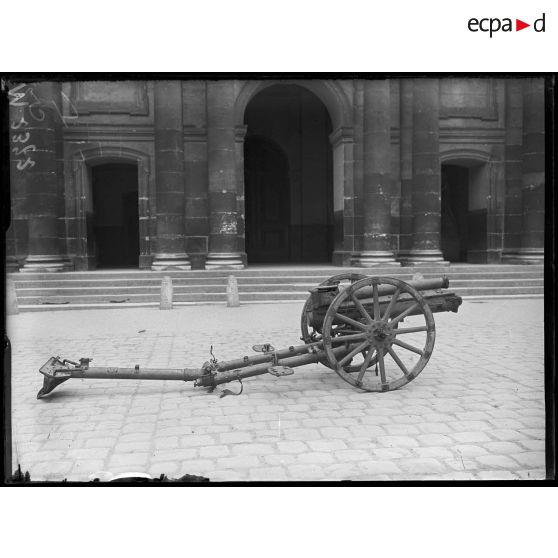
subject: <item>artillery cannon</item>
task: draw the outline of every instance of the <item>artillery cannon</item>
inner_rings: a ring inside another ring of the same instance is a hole
[[[104,379],[165,380],[193,381],[195,387],[206,387],[212,390],[218,385],[268,373],[279,377],[293,374],[295,367],[318,362],[334,370],[341,378],[357,388],[370,392],[395,390],[411,381],[424,369],[433,351],[435,340],[435,326],[433,313],[450,311],[457,312],[462,301],[461,297],[443,290],[449,287],[448,277],[415,280],[408,282],[388,277],[374,277],[351,273],[344,273],[330,278],[312,290],[302,310],[301,331],[304,344],[277,350],[269,344],[254,345],[252,349],[262,354],[226,361],[218,361],[213,357],[199,368],[168,369],[132,367],[124,368],[103,366],[91,367],[91,358],[82,358],[77,362],[52,356],[40,369],[45,381],[36,398],[44,397],[60,384],[71,378]]]

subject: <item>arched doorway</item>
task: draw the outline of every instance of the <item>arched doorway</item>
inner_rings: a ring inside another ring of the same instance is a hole
[[[88,252],[94,256],[95,266],[99,268],[113,268],[138,267],[139,261],[139,227],[138,204],[138,170],[136,164],[122,163],[108,163],[91,167],[91,185],[90,208],[88,219],[87,234],[89,247]]]
[[[243,121],[247,126],[244,154],[246,247],[248,263],[304,263],[331,262],[333,243],[333,180],[331,146],[329,139],[332,127],[327,109],[318,97],[303,87],[290,85],[273,85],[256,94],[247,105]]]
[[[441,246],[444,259],[453,262],[485,263],[487,256],[487,237],[488,201],[490,188],[489,165],[483,162],[471,159],[463,159],[441,164]]]

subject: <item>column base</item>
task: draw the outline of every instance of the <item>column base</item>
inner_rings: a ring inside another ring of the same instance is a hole
[[[205,269],[244,269],[245,267],[242,257],[242,253],[208,253],[205,265]]]
[[[388,251],[365,251],[367,252],[362,252],[354,258],[353,263],[354,267],[371,267],[388,265],[389,266],[400,266],[399,262],[395,260],[394,252]]]
[[[506,253],[502,255],[502,263],[513,264],[534,265],[539,264],[544,264],[544,250],[538,249],[521,249],[514,253]]]
[[[6,261],[6,273],[18,272],[20,268],[19,263],[16,257],[14,256],[7,256]]]
[[[190,263],[187,254],[183,253],[178,254],[156,254],[153,258],[151,269],[154,271],[179,270],[187,271],[191,269]]]
[[[62,272],[71,269],[71,264],[66,258],[56,255],[33,255],[27,257],[24,265],[19,271],[23,273],[44,272]]]
[[[443,259],[443,256],[441,252],[437,250],[415,250],[410,252],[406,258],[402,263],[403,266],[425,266],[429,265],[444,266],[449,266],[450,262]]]

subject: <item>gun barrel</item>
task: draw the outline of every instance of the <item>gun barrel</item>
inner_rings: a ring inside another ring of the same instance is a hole
[[[408,281],[405,282],[417,291],[434,290],[449,288],[449,279],[446,275],[440,278],[424,279]],[[378,287],[378,296],[384,296],[392,294],[396,291],[396,287],[392,285],[387,285],[385,284]],[[362,299],[373,298],[373,287],[366,287],[358,290],[357,293],[357,298]]]

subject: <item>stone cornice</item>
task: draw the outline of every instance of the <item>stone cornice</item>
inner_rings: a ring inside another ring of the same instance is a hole
[[[336,147],[340,143],[352,143],[354,140],[354,129],[351,127],[340,127],[335,130],[329,135],[330,142],[333,147]]]

